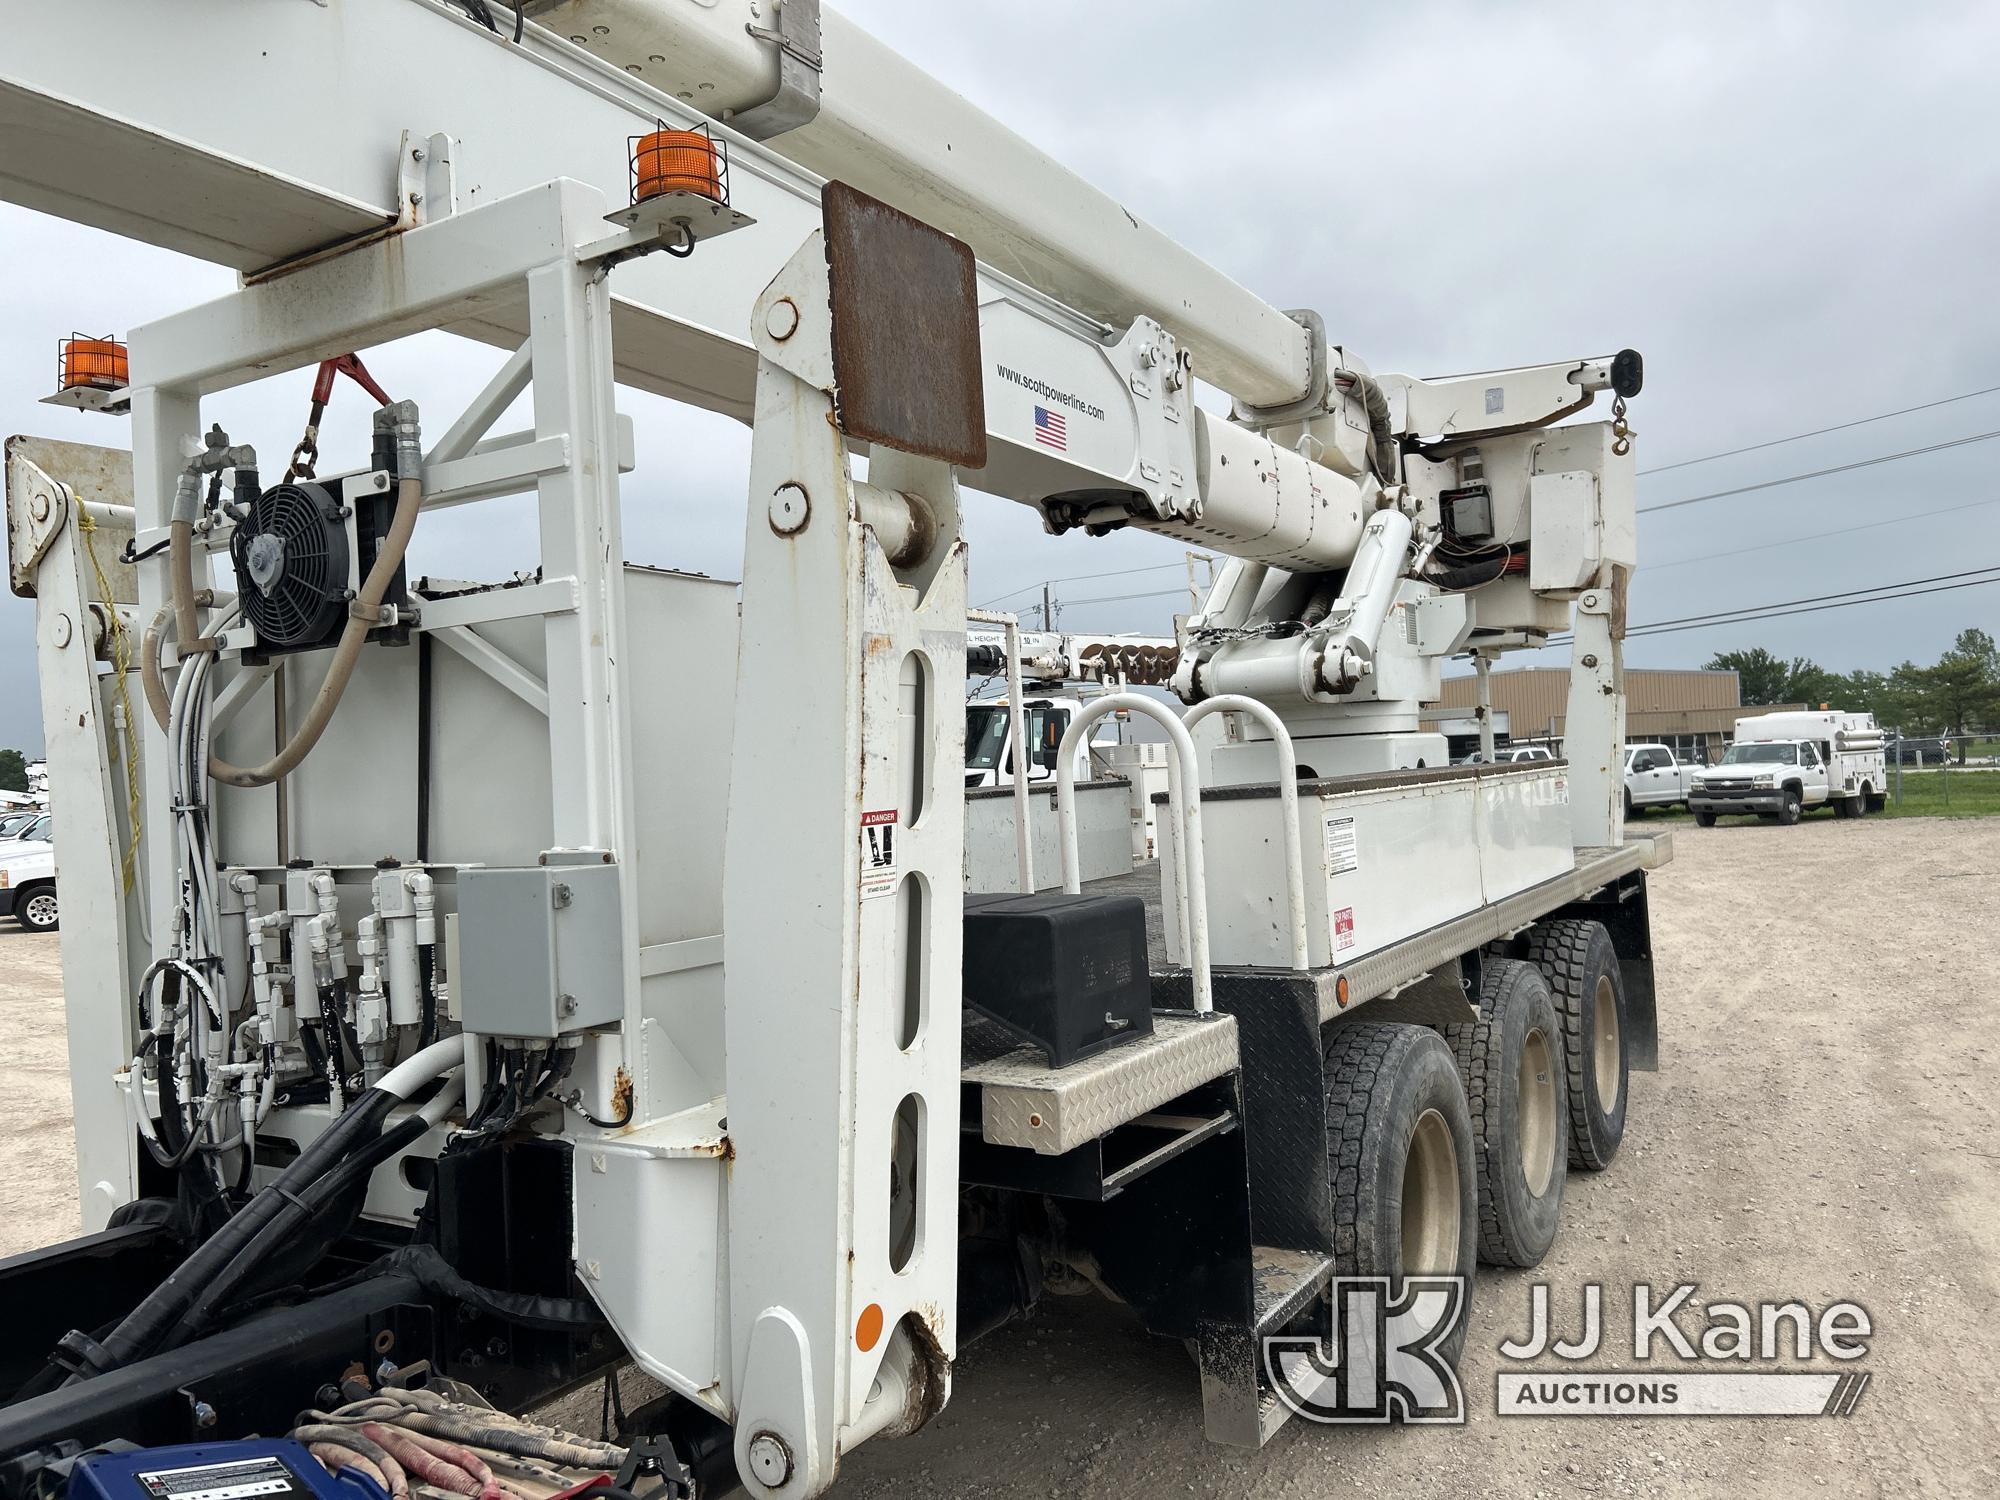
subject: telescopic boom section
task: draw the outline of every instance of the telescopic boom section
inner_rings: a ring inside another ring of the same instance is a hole
[[[1120,330],[1144,315],[1156,318],[1194,355],[1200,376],[1248,403],[1271,407],[1305,395],[1312,370],[1308,337],[1299,323],[1239,285],[844,17],[806,0],[784,0],[784,10],[819,11],[820,68],[816,111],[805,122],[768,138],[769,146],[824,178],[846,182],[970,243],[984,263]],[[757,136],[755,108],[778,93],[785,48],[775,32],[771,0],[723,0],[708,6],[679,0],[529,0],[528,15],[656,86]]]

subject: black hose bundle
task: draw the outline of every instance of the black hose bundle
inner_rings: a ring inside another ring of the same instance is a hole
[[[237,1302],[294,1282],[315,1267],[354,1224],[366,1195],[366,1185],[375,1168],[419,1139],[431,1127],[421,1116],[411,1115],[347,1156],[310,1187],[282,1204],[261,1230],[210,1281],[160,1342],[160,1350],[177,1347],[204,1333]]]
[[[1423,574],[1426,579],[1447,590],[1468,590],[1491,582],[1500,577],[1511,559],[1504,555],[1489,560],[1472,562],[1455,566],[1435,567]]]
[[[376,1139],[399,1095],[380,1089],[367,1090],[269,1184],[193,1252],[96,1347],[89,1362],[93,1374],[121,1367],[153,1353],[210,1285],[265,1228],[352,1151]],[[170,1070],[162,1069],[163,1093]],[[72,1380],[86,1378],[80,1371]]]

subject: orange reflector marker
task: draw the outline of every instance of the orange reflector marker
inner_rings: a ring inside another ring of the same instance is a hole
[[[59,358],[59,389],[65,391],[81,387],[116,389],[129,385],[128,351],[124,344],[112,338],[90,338],[75,336],[61,343]]]
[[[871,1303],[862,1312],[856,1326],[855,1337],[858,1348],[863,1352],[870,1352],[881,1337],[884,1324],[884,1313],[880,1305]]]
[[[1350,995],[1349,982],[1347,976],[1339,975],[1336,981],[1336,997],[1338,1006],[1344,1008],[1348,1005]]]
[[[707,134],[698,131],[663,129],[638,138],[633,156],[635,203],[675,191],[687,191],[718,202],[723,200],[720,161],[716,144]]]

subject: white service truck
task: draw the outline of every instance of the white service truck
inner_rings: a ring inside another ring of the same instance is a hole
[[[415,1434],[537,1459],[565,1486],[807,1500],[861,1443],[917,1432],[946,1406],[961,1349],[1055,1292],[1092,1289],[1197,1358],[1204,1433],[1254,1449],[1298,1412],[1397,1415],[1386,1376],[1346,1357],[1277,1361],[1270,1339],[1331,1337],[1336,1303],[1370,1281],[1425,1351],[1456,1358],[1480,1264],[1534,1266],[1559,1232],[1567,1172],[1611,1168],[1628,1127],[1628,1071],[1658,1065],[1648,880],[1673,843],[1622,826],[1623,602],[1638,560],[1629,400],[1644,384],[1636,351],[1432,377],[1375,370],[1315,314],[1270,305],[813,0],[527,0],[508,28],[430,0],[67,2],[9,11],[0,196],[241,271],[222,297],[65,350],[61,402],[130,415],[130,452],[19,438],[6,447],[11,587],[32,600],[49,764],[64,810],[62,959],[83,1238],[0,1262],[0,1500],[58,1494],[82,1446],[215,1444],[268,1477],[274,1454],[357,1474]],[[1081,702],[1055,749],[1062,892],[965,890],[967,559],[961,484],[1018,505],[1069,546],[1130,526],[1229,558],[1173,654],[1173,705],[1131,692]],[[625,563],[621,476],[635,465],[626,386],[749,424],[742,584]],[[1452,657],[1533,648],[1573,635],[1564,761],[1454,767],[1422,718]],[[1116,711],[1156,719],[1170,747],[1160,867],[1081,887],[1073,751]],[[324,396],[359,351],[436,329],[484,344],[373,407],[372,431],[318,444]],[[411,537],[467,578],[437,511],[529,496],[528,571],[482,583],[413,577]],[[508,1417],[633,1363],[661,1386],[607,1444],[559,1439]],[[305,397],[306,430],[271,424],[274,379]],[[1287,143],[1324,173],[1346,143]]]
[[[1696,773],[1687,799],[1697,825],[1710,828],[1719,816],[1749,814],[1781,824],[1796,824],[1808,809],[1831,806],[1841,818],[1855,818],[1886,805],[1884,737],[1871,714],[1823,710],[1775,712],[1736,720],[1734,739],[1717,765]]]

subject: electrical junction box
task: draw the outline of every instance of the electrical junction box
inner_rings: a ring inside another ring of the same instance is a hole
[[[279,1438],[169,1447],[87,1455],[76,1462],[69,1486],[71,1500],[281,1500],[356,1500],[363,1496],[379,1497],[382,1491],[370,1481],[346,1482],[333,1476],[295,1440]]]
[[[620,1021],[624,1013],[620,869],[595,852],[548,856],[550,864],[535,867],[465,869],[458,875],[454,1001],[464,1029],[495,1037],[547,1038]]]
[[[1491,493],[1483,483],[1457,489],[1441,491],[1438,498],[1446,531],[1455,541],[1476,544],[1490,543],[1494,536],[1493,507]]]

